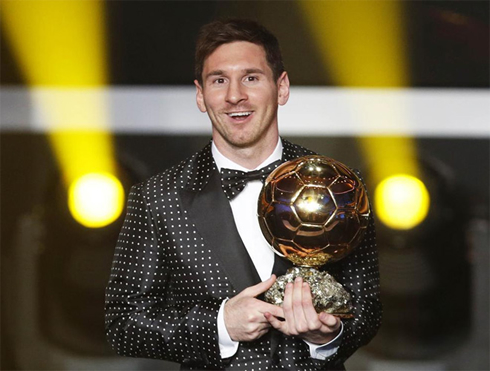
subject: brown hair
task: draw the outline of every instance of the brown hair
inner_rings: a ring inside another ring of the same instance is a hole
[[[195,56],[195,77],[202,86],[202,73],[205,59],[215,51],[221,45],[237,41],[247,41],[262,46],[265,51],[267,61],[269,66],[272,70],[274,79],[277,81],[284,69],[283,62],[278,40],[274,35],[263,26],[256,22],[251,20],[241,19],[230,19],[226,20],[217,20],[202,26],[198,34]]]

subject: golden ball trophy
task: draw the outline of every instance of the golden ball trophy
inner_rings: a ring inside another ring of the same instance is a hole
[[[328,157],[312,155],[299,158],[285,163],[276,168],[267,178],[260,194],[258,204],[258,217],[262,232],[276,254],[290,260],[294,265],[285,275],[278,277],[275,283],[265,294],[266,302],[282,306],[286,284],[293,281],[298,276],[308,283],[312,293],[314,306],[317,312],[326,312],[344,318],[352,317],[352,307],[350,295],[328,272],[317,270],[324,265],[341,260],[354,250],[363,238],[369,222],[370,209],[367,194],[362,182],[356,174],[345,165]]]

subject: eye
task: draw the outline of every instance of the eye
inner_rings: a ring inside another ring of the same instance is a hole
[[[258,76],[252,75],[248,75],[250,76],[247,76],[245,80],[248,82],[253,82],[258,81]]]
[[[226,81],[225,80],[224,78],[216,78],[213,82],[213,83],[218,84],[222,84]]]

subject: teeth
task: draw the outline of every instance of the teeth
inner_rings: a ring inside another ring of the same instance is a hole
[[[234,117],[239,117],[248,116],[252,113],[250,112],[238,112],[234,113],[229,113],[229,116]]]

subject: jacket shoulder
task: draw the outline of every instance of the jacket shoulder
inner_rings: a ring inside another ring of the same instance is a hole
[[[316,153],[300,145],[291,142],[283,138],[281,138],[283,145],[283,160],[288,161],[301,157],[311,155],[315,155]]]
[[[210,148],[210,143],[203,149],[177,164],[159,173],[140,183],[133,186],[133,189],[137,189],[146,194],[155,192],[155,190],[161,191],[175,191],[186,188],[193,189],[202,187],[203,183],[207,180],[209,174],[215,167]]]

